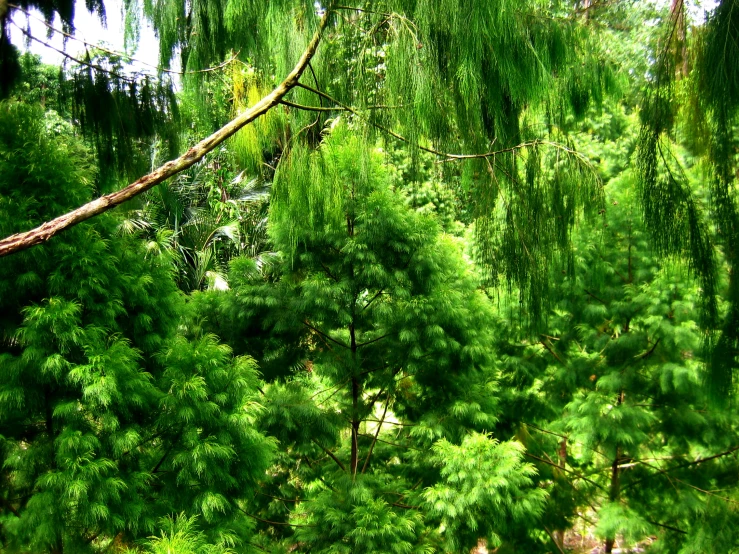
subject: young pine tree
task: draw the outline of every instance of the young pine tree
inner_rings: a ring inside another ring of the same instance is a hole
[[[303,552],[377,552],[464,551],[485,537],[492,545],[537,517],[544,494],[529,487],[533,469],[523,462],[519,443],[497,441],[486,433],[495,425],[497,391],[491,367],[489,323],[493,314],[469,263],[462,258],[458,240],[440,234],[436,221],[411,209],[391,189],[381,156],[339,122],[313,155],[296,146],[277,172],[271,209],[271,237],[283,256],[281,267],[266,280],[249,259],[232,263],[232,292],[210,296],[211,320],[257,335],[255,316],[265,332],[294,337],[293,347],[302,353],[302,365],[285,379],[275,381],[266,390],[262,427],[280,441],[280,455],[269,473],[272,477],[249,508],[272,526],[264,529],[265,546]],[[266,343],[257,336],[257,350]]]
[[[583,228],[577,241],[573,266],[556,287],[558,298],[545,331],[534,340],[506,348],[504,380],[518,391],[506,412],[522,414],[521,436],[533,458],[538,458],[555,502],[548,508],[544,521],[554,529],[567,529],[580,513],[603,540],[604,550],[611,553],[622,539],[628,544],[657,535],[652,552],[730,551],[736,538],[709,523],[708,513],[723,525],[735,517],[736,425],[732,410],[712,410],[701,384],[706,372],[702,356],[705,337],[698,326],[702,293],[685,268],[654,256],[635,207],[633,174],[628,170],[609,182],[609,207],[598,227]],[[696,523],[695,514],[707,515]]]
[[[267,467],[273,445],[253,428],[257,374],[252,359],[236,358],[211,336],[182,336],[186,307],[174,281],[169,258],[144,249],[135,238],[117,233],[117,219],[109,216],[78,226],[40,247],[0,260],[0,542],[13,552],[89,552],[116,545],[130,545],[156,531],[163,516],[182,512],[188,517],[198,516],[210,543],[223,546],[243,544],[250,534],[251,521],[235,505],[235,500],[248,493]],[[90,198],[95,177],[90,155],[62,120],[35,107],[13,102],[0,104],[0,229],[6,235],[40,222]]]

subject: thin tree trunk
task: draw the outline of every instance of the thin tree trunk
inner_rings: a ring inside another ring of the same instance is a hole
[[[357,353],[358,347],[356,337],[356,327],[355,329],[356,317],[357,293],[355,292],[352,299],[352,305],[351,309],[352,313],[351,323],[349,327],[350,337],[352,385],[351,457],[350,468],[352,479],[356,478],[359,457],[358,450],[358,441],[360,421],[359,414],[360,385],[357,376]],[[354,236],[355,221],[350,213],[347,217],[347,233],[350,238]],[[351,282],[354,282],[355,276],[353,262],[349,267]],[[354,197],[354,185],[352,182],[352,200]]]
[[[358,410],[359,388],[357,378],[352,378],[352,413],[353,411],[351,426],[351,460],[350,465],[352,477],[356,477],[358,462],[358,439],[360,422],[358,416]]]
[[[317,30],[297,64],[284,80],[270,93],[251,108],[245,111],[214,133],[191,148],[180,157],[167,163],[120,190],[103,196],[67,213],[26,232],[15,234],[0,241],[0,257],[20,251],[45,242],[60,232],[113,208],[129,200],[193,165],[243,127],[252,122],[278,104],[283,97],[295,86],[315,53],[329,16],[329,10],[326,10]]]
[[[558,457],[558,466],[564,470],[566,468],[567,448],[567,438],[564,436],[560,442],[559,448],[557,453]],[[564,552],[564,546],[565,530],[561,529],[555,529],[552,533],[552,538],[560,552]]]
[[[54,448],[55,436],[55,432],[53,421],[53,410],[51,392],[50,387],[45,387],[44,399],[45,409],[45,426],[48,437],[50,452],[50,467],[53,472],[57,470],[56,453]],[[63,554],[63,535],[58,530],[55,542],[50,548],[51,554]]]
[[[359,418],[359,399],[360,389],[358,380],[355,374],[352,378],[352,416],[351,427],[351,454],[350,469],[352,478],[356,477],[358,462],[358,441],[360,421]],[[356,357],[357,347],[356,336],[353,321],[350,327],[350,343],[352,362],[352,372],[356,372]]]
[[[684,0],[672,0],[670,10],[672,22],[674,26],[673,39],[675,42],[675,53],[681,63],[677,69],[678,77],[683,78],[687,77],[689,71],[687,49],[687,40],[685,13]]]
[[[612,503],[618,501],[620,494],[620,470],[619,466],[621,459],[621,450],[620,446],[617,446],[615,456],[611,468],[611,479],[609,495],[609,499]],[[605,554],[612,554],[616,536],[606,537],[605,544]],[[618,396],[617,406],[619,406],[623,403],[625,396],[624,392],[622,389]]]

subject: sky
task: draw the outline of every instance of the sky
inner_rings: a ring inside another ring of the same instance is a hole
[[[122,0],[105,0],[107,26],[103,27],[97,15],[88,13],[84,0],[76,0],[75,11],[75,29],[74,36],[94,45],[101,45],[108,49],[124,53],[124,24],[122,10]],[[15,24],[25,28],[29,25],[31,34],[58,49],[76,56],[85,51],[85,45],[81,42],[69,39],[65,48],[62,34],[54,31],[51,37],[47,37],[48,28],[39,19],[43,20],[43,16],[37,11],[31,12],[34,17],[27,17],[24,13],[14,10],[11,17]],[[155,72],[150,66],[158,66],[158,41],[152,28],[147,24],[143,23],[138,46],[135,52],[129,52],[138,62],[132,64],[135,70],[148,70]],[[27,50],[40,55],[45,63],[59,65],[63,62],[65,56],[36,41],[27,42],[26,36],[14,25],[9,25],[11,41],[22,50]],[[59,30],[62,26],[58,15],[52,26]]]

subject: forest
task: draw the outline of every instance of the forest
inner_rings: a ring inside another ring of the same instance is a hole
[[[739,267],[739,25],[739,0],[124,0],[0,0],[0,553],[156,554],[709,553],[739,553]],[[118,10],[125,21],[125,46],[119,50],[80,39],[74,21],[84,9],[104,23]],[[159,39],[158,65],[137,62],[135,49],[147,27]],[[55,37],[64,37],[63,63],[51,66],[25,48],[32,43],[50,48]]]

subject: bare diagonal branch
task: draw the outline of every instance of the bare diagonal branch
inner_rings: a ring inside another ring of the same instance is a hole
[[[52,237],[69,228],[115,207],[148,190],[158,184],[195,164],[211,151],[242,128],[252,122],[278,104],[287,93],[298,84],[300,78],[316,51],[330,14],[328,9],[321,20],[318,28],[295,67],[279,85],[252,107],[239,115],[220,129],[191,148],[179,158],[170,161],[122,189],[98,198],[74,210],[45,223],[34,229],[0,240],[0,257],[14,253],[48,241]]]

